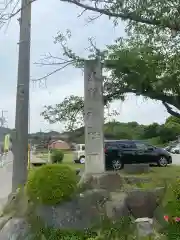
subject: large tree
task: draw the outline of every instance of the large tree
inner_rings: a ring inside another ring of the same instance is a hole
[[[120,39],[113,45],[108,47],[108,59],[112,59],[115,65],[111,72],[111,75],[107,84],[108,92],[109,90],[108,99],[110,100],[117,99],[124,93],[132,93],[156,100],[161,101],[166,108],[168,113],[176,117],[180,117],[179,109],[180,111],[180,60],[178,36],[173,38],[170,33],[166,29],[166,33],[162,30],[157,31],[156,27],[142,25],[138,26],[133,26],[129,31],[130,38],[124,39]],[[175,110],[171,107],[175,107]]]
[[[73,131],[83,126],[84,126],[84,98],[78,96],[72,95],[68,96],[63,101],[59,103],[54,105],[44,106],[44,110],[41,112],[41,116],[43,116],[45,120],[49,122],[51,124],[56,123],[60,123],[64,125],[65,126],[65,130],[69,131]],[[111,119],[111,121],[113,117],[118,115],[118,112],[115,110],[109,108],[111,107],[107,104],[104,109],[104,121],[107,122]]]
[[[147,25],[156,26],[160,28],[167,28],[172,30],[179,31],[180,29],[180,20],[179,22],[180,16],[179,17],[180,9],[180,1],[178,0],[171,1],[167,0],[153,0],[155,1],[147,0],[142,1],[132,0],[113,0],[109,1],[105,0],[89,0],[85,1],[81,0],[61,0],[62,2],[66,2],[77,5],[85,11],[91,11],[97,13],[96,18],[104,15],[114,20],[117,25],[119,20],[126,20],[130,23],[133,22],[146,24]]]
[[[106,15],[113,19],[114,23],[118,24],[120,20],[126,20],[126,29],[127,37],[117,39],[113,45],[109,46],[103,51],[98,49],[90,42],[95,54],[89,57],[100,56],[104,63],[104,67],[110,70],[110,76],[106,79],[104,97],[106,103],[115,99],[120,99],[128,93],[132,93],[156,100],[161,101],[169,113],[174,116],[180,117],[180,82],[179,78],[180,60],[180,46],[179,42],[180,18],[180,1],[157,0],[153,1],[148,0],[142,1],[131,0],[91,1],[62,0],[76,5],[86,10],[94,11],[99,16]],[[47,75],[48,76],[57,71],[72,63],[77,67],[82,66],[83,60],[74,54],[72,50],[68,49],[63,36],[60,33],[56,38],[56,42],[61,44],[64,54],[64,59],[59,62],[60,57],[49,56],[49,60],[53,60],[53,65],[55,65],[54,61],[57,60],[58,69]],[[68,31],[68,36],[70,35]]]

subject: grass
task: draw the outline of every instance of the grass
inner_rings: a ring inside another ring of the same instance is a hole
[[[137,177],[149,177],[153,179],[164,179],[171,180],[172,178],[176,179],[174,178],[180,177],[180,166],[176,166],[172,165],[171,166],[165,167],[152,167],[150,172],[148,173],[135,175]],[[68,165],[76,169],[79,168],[83,169],[84,168],[84,164],[75,164],[73,160],[73,152],[67,152],[69,153],[65,153],[63,163]],[[48,153],[44,153],[42,154],[38,154],[37,157],[39,157],[45,160],[48,159]],[[124,173],[122,169],[121,171],[120,171],[122,175],[128,175]],[[132,176],[134,176],[133,175],[129,175]]]
[[[83,169],[84,168],[84,164],[75,164],[73,160],[73,152],[66,152],[64,155],[63,163],[68,165],[71,166],[71,167],[76,169],[79,168]],[[48,153],[41,153],[43,154],[39,154],[35,155],[39,158],[43,158],[41,159],[47,160],[48,158]]]
[[[135,175],[131,174],[133,175],[128,174],[129,176],[148,177],[154,179],[158,178],[159,179],[164,179],[168,180],[169,178],[169,180],[174,179],[178,177],[180,177],[180,166],[179,166],[171,165],[173,166],[161,167],[152,167],[149,173]],[[128,175],[124,173],[122,169],[122,175]]]

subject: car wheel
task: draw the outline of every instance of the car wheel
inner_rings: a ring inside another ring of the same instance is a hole
[[[161,167],[166,167],[168,165],[168,161],[166,157],[163,156],[162,155],[158,161],[158,165]]]
[[[114,160],[112,162],[112,166],[113,170],[117,170],[115,171],[119,170],[123,168],[123,164],[121,160],[119,159]]]
[[[85,162],[85,157],[83,156],[82,158],[81,156],[79,160],[80,164],[84,164]]]

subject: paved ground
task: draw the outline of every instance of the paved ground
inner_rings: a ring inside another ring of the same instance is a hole
[[[7,198],[10,192],[11,192],[11,188],[12,184],[11,185],[12,177],[12,163],[13,157],[12,153],[10,153],[6,156],[0,157],[0,206],[2,206],[7,200]]]
[[[174,165],[180,165],[180,154],[172,154],[172,160]]]

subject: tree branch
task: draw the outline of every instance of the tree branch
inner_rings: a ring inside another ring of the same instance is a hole
[[[168,22],[162,22],[161,20],[155,19],[150,19],[140,16],[134,12],[123,13],[118,13],[112,12],[106,9],[99,8],[95,6],[95,7],[90,6],[86,4],[81,3],[80,1],[74,0],[61,0],[62,2],[66,2],[74,4],[80,7],[90,11],[97,12],[104,15],[111,17],[120,18],[124,20],[131,20],[137,22],[144,23],[150,25],[160,26],[162,27],[172,29],[170,30],[180,31],[180,24],[176,25],[178,24],[171,23],[167,21]]]
[[[172,106],[171,108],[167,102],[162,102],[166,109],[169,114],[178,118],[180,118],[180,113],[176,112],[177,111],[172,110]]]
[[[151,89],[150,91],[143,91],[143,90],[138,92],[138,90],[129,88],[127,87],[123,87],[119,89],[114,91],[112,89],[112,93],[106,95],[105,98],[105,102],[111,101],[111,100],[115,99],[119,99],[119,96],[128,93],[132,93],[138,96],[141,95],[145,97],[149,97],[149,98],[163,102],[165,102],[178,108],[180,108],[180,97],[176,97],[172,95],[167,95],[162,93],[156,92]]]
[[[54,71],[51,72],[42,77],[35,79],[31,79],[31,81],[36,82],[40,81],[47,78],[52,75],[60,71],[68,66],[72,64],[72,61],[68,63],[64,65],[64,66],[54,70]]]

